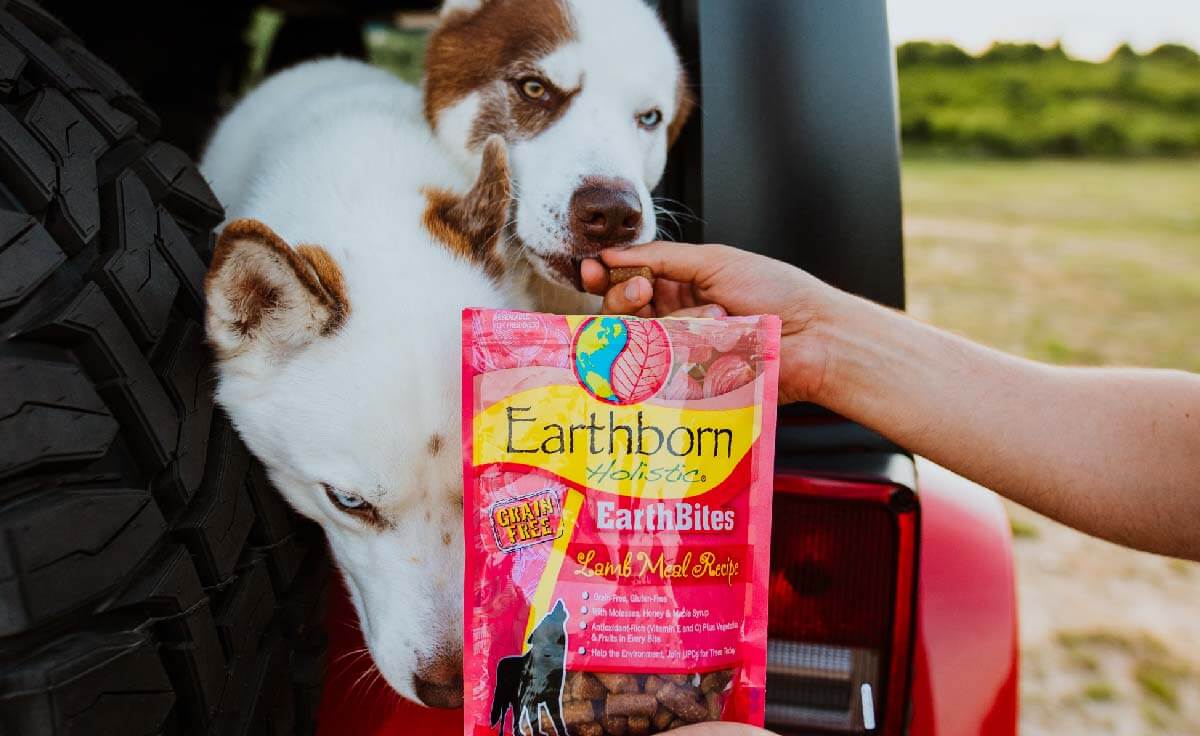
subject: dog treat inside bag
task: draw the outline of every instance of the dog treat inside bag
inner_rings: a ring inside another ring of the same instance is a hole
[[[641,736],[703,721],[737,721],[761,725],[764,718],[770,529],[780,321],[775,317],[647,320],[605,316],[584,317],[469,309],[463,314],[463,421],[466,532],[465,733],[576,736]]]

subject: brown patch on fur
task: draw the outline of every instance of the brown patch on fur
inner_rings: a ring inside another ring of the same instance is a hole
[[[426,75],[424,93],[424,112],[427,120],[435,129],[439,114],[472,92],[492,86],[481,106],[481,113],[472,130],[471,145],[478,145],[493,133],[533,135],[557,120],[569,106],[572,93],[551,88],[549,104],[540,104],[523,99],[510,82],[534,73],[534,63],[574,37],[573,21],[563,0],[488,0],[478,12],[460,11],[447,16],[430,37],[426,58]]]
[[[213,289],[219,274],[226,268],[237,268],[238,264],[229,262],[248,242],[267,250],[271,257],[291,270],[305,290],[327,309],[329,316],[321,330],[321,334],[331,334],[341,326],[350,312],[343,276],[336,263],[322,247],[306,245],[294,250],[266,225],[254,219],[240,219],[227,224],[218,239],[206,278],[205,289],[207,294]],[[232,280],[226,297],[239,316],[234,328],[244,337],[253,332],[273,310],[280,307],[281,296],[277,287],[271,284],[260,274],[251,271]]]
[[[668,127],[668,147],[672,146],[677,139],[695,107],[695,99],[689,87],[689,81],[685,72],[681,70],[676,84],[676,107],[671,121]]]
[[[484,146],[481,168],[477,182],[464,196],[440,189],[426,189],[424,193],[429,202],[421,222],[433,236],[447,246],[451,252],[481,267],[490,278],[497,281],[504,273],[504,263],[498,247],[507,218],[511,201],[511,182],[506,150],[502,138],[493,135]]]
[[[452,536],[449,532],[444,532],[442,536],[442,542],[444,546],[450,546],[452,542]]]
[[[428,449],[431,455],[438,455],[444,443],[443,437],[439,434],[433,434],[430,438],[428,444]]]
[[[492,135],[501,135],[507,140],[518,140],[532,138],[562,117],[568,110],[571,102],[580,89],[565,91],[554,87],[547,79],[543,83],[551,90],[549,103],[545,105],[530,104],[526,101],[514,98],[511,90],[491,88],[482,94],[479,112],[472,124],[467,141],[469,147],[474,148]]]
[[[344,322],[350,311],[350,304],[347,294],[343,273],[331,255],[322,246],[311,244],[301,244],[296,249],[297,254],[307,262],[317,277],[318,281],[337,306],[330,321],[325,327],[322,334],[329,334],[337,330]]]

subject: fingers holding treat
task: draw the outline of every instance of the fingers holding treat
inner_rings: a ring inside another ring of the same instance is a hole
[[[629,280],[609,287],[604,296],[602,311],[607,314],[623,314],[647,317],[654,316],[650,304],[654,296],[654,290],[650,282],[642,276],[635,276]]]

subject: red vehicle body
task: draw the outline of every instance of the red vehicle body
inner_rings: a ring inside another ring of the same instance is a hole
[[[894,576],[888,586],[894,593],[890,615],[852,609],[839,612],[843,620],[888,620],[890,658],[881,718],[872,731],[858,725],[836,729],[779,729],[781,733],[871,733],[919,736],[1010,736],[1017,731],[1018,701],[1017,619],[1010,530],[996,495],[929,462],[917,461],[917,493],[899,487],[903,503],[896,504],[896,484],[782,471],[777,476],[777,498],[796,498],[821,514],[819,503],[862,510],[899,505],[897,532]],[[434,711],[401,699],[373,673],[369,657],[357,654],[363,646],[354,612],[342,590],[332,600],[326,625],[330,642],[327,678],[319,715],[319,734],[456,734],[462,727],[462,711]],[[807,532],[792,533],[805,519],[776,516],[775,547]],[[797,623],[776,620],[793,612],[777,606],[771,610],[773,636]],[[852,536],[831,548],[839,552],[870,540]],[[852,581],[851,588],[870,584],[870,570],[859,570],[863,577]],[[773,558],[773,572],[787,554]],[[772,598],[778,597],[774,571]]]

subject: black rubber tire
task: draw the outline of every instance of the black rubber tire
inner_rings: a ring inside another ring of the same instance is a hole
[[[284,505],[212,399],[210,355],[203,341],[203,277],[222,209],[187,156],[168,143],[154,142],[159,120],[131,89],[54,18],[31,2],[0,2],[0,734],[94,734],[307,733],[313,730],[324,661],[324,634],[320,621],[330,570],[321,534]]]

